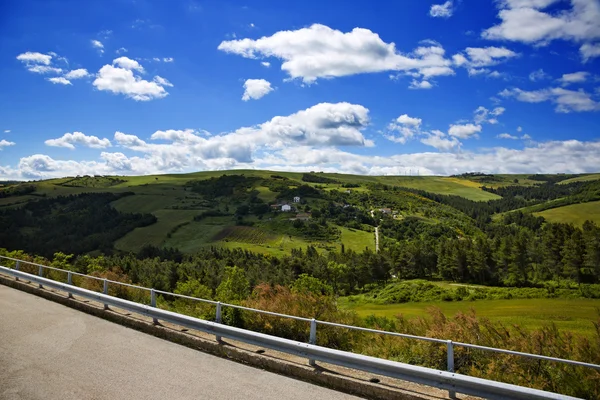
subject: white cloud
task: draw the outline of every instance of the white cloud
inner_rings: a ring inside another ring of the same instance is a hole
[[[448,18],[452,16],[453,12],[452,5],[453,7],[453,2],[450,0],[442,4],[438,5],[432,5],[430,9],[429,14],[431,17],[437,17]]]
[[[31,65],[27,66],[28,71],[36,73],[43,74],[49,73],[58,74],[62,73],[62,69],[60,68],[52,67],[44,65]]]
[[[262,65],[267,68],[269,68],[271,64],[269,63],[271,62],[261,62],[261,66]]]
[[[169,63],[174,62],[174,58],[172,57],[165,57],[164,59],[163,57],[163,62]]]
[[[532,81],[538,81],[546,79],[548,79],[551,77],[546,73],[545,73],[543,69],[539,69],[535,71],[534,71],[529,74],[529,79]]]
[[[242,101],[247,101],[251,99],[257,100],[263,97],[275,89],[271,88],[271,83],[263,79],[247,79],[243,86],[245,90],[242,97]]]
[[[128,52],[128,50],[126,48],[122,47],[118,49],[114,52],[119,55],[119,54],[123,54]]]
[[[482,129],[481,125],[475,125],[470,123],[468,124],[454,124],[450,125],[448,132],[449,135],[462,139],[467,139],[479,133]]]
[[[521,139],[526,140],[532,139],[530,135],[526,134],[525,134],[521,136]]]
[[[397,122],[404,125],[409,125],[417,127],[421,125],[422,121],[422,119],[418,118],[414,118],[407,115],[408,114],[403,114],[396,119],[396,123]]]
[[[64,75],[64,78],[72,80],[73,79],[79,79],[87,77],[90,75],[86,69],[82,68],[79,69],[73,70],[72,70],[68,72],[68,73]]]
[[[518,127],[517,128],[517,132],[522,132],[522,127],[520,126]]]
[[[173,87],[174,85],[164,78],[159,76],[155,76],[153,80],[158,84],[162,86],[164,86]]]
[[[505,97],[513,97],[521,102],[536,103],[550,101],[556,105],[555,111],[562,113],[593,111],[600,111],[600,103],[592,99],[591,95],[586,92],[582,89],[575,91],[562,88],[549,88],[533,91],[525,91],[518,88],[504,89],[499,95]]]
[[[135,70],[141,73],[145,72],[144,68],[136,61],[124,56],[114,59],[112,64],[127,70]]]
[[[564,86],[574,83],[581,83],[586,81],[589,75],[589,73],[584,71],[580,71],[580,72],[571,73],[567,74],[563,74],[561,78],[559,78],[559,80],[562,84]]]
[[[48,78],[46,79],[54,84],[69,85],[71,85],[71,82],[67,79],[63,77],[54,77],[50,78]]]
[[[507,133],[503,133],[496,136],[499,138],[504,139],[510,139],[515,140],[519,139],[519,137],[512,135],[511,135]]]
[[[2,148],[4,147],[13,146],[16,144],[13,142],[11,142],[4,139],[3,139],[1,140],[0,141],[0,150],[4,149]]]
[[[473,48],[469,47],[464,50],[466,52],[470,61],[469,64],[473,67],[479,67],[495,65],[505,60],[518,56],[518,54],[513,51],[503,47],[497,47],[489,46],[491,47],[479,48]]]
[[[37,52],[28,52],[20,54],[15,58],[20,61],[26,64],[37,64],[50,65],[52,57],[51,55],[44,54]]]
[[[143,79],[139,76],[134,75],[133,70],[144,72],[143,67],[136,61],[125,57],[121,57],[113,60],[113,65],[104,65],[99,71],[93,84],[98,90],[104,90],[118,94],[122,94],[129,98],[139,101],[146,101],[166,97],[168,94],[164,87],[173,85],[165,79],[159,76],[154,77],[154,81],[148,81]]]
[[[413,137],[421,133],[420,128],[423,119],[408,116],[407,114],[403,114],[391,122],[387,127],[388,133],[384,135],[387,139],[394,142],[403,144]],[[395,132],[398,134],[393,134]]]
[[[583,44],[580,48],[580,52],[582,59],[584,63],[588,61],[592,58],[599,57],[600,57],[600,42],[595,44],[587,43]]]
[[[92,47],[97,49],[101,55],[102,54],[104,53],[104,47],[103,43],[98,40],[91,40]]]
[[[419,81],[413,79],[410,84],[409,87],[409,89],[430,89],[434,86],[428,81],[424,80],[419,82]]]
[[[12,131],[8,129],[3,131],[5,132],[3,133],[9,133]]]
[[[496,65],[518,56],[519,54],[504,47],[491,47],[477,48],[469,47],[464,50],[464,53],[458,53],[452,56],[453,64],[458,67],[463,67],[467,69],[469,76],[485,75],[492,78],[498,78],[503,75],[497,71],[493,71],[488,68],[483,68]]]
[[[421,143],[431,146],[441,151],[452,151],[460,148],[461,144],[459,140],[454,137],[450,137],[443,132],[438,130],[434,130],[428,133],[427,132],[426,137],[420,139]]]
[[[62,137],[55,139],[51,139],[44,141],[47,146],[68,148],[74,150],[76,145],[93,148],[104,148],[111,147],[111,143],[109,139],[105,138],[101,139],[95,136],[88,136],[81,132],[75,132],[71,133],[65,133]]]
[[[484,123],[497,124],[498,120],[493,117],[498,117],[504,113],[505,109],[504,107],[497,107],[491,110],[489,110],[483,106],[479,106],[474,112],[474,121],[477,125]]]
[[[386,43],[375,33],[367,29],[355,28],[350,32],[344,33],[319,24],[315,24],[309,27],[293,31],[279,31],[269,37],[264,37],[255,40],[247,38],[238,40],[224,41],[218,46],[219,50],[253,59],[261,57],[275,57],[283,60],[282,69],[293,79],[302,79],[304,83],[313,83],[319,78],[332,78],[358,74],[391,71],[413,71],[433,76],[438,72],[448,75],[448,69],[426,70],[432,67],[451,67],[451,61],[444,58],[444,49],[438,45],[416,48],[409,56],[398,52],[394,43]]]
[[[316,148],[302,144],[274,149],[253,159],[242,161],[227,157],[220,157],[223,153],[207,153],[211,158],[205,158],[199,147],[176,143],[168,145],[145,144],[146,148],[140,148],[134,151],[143,152],[142,156],[127,156],[121,152],[102,152],[98,160],[72,161],[55,160],[46,155],[38,154],[21,158],[17,166],[0,166],[0,179],[36,179],[87,174],[122,174],[129,175],[186,172],[201,170],[246,169],[263,169],[291,171],[322,170],[328,172],[380,175],[403,175],[410,171],[424,175],[447,175],[472,171],[507,174],[560,173],[583,173],[596,172],[600,161],[600,141],[588,141],[568,140],[537,143],[529,141],[524,149],[513,149],[502,147],[491,148],[476,152],[466,151],[450,146],[447,151],[396,154],[385,156],[355,154],[335,148]],[[443,133],[435,131],[428,135],[444,137]],[[143,143],[133,135],[128,135]]]
[[[507,40],[533,44],[545,45],[553,40],[562,39],[576,42],[600,39],[600,3],[596,0],[570,0],[570,8],[551,11],[544,11],[549,5],[560,2],[556,0],[505,0],[497,3],[500,9],[498,16],[502,22],[486,30],[482,34],[483,38],[495,40]]]

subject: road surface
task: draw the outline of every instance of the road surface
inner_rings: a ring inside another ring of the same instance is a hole
[[[216,357],[147,335],[20,291],[0,285],[0,400],[21,399],[162,399],[247,399],[354,399],[358,398]]]

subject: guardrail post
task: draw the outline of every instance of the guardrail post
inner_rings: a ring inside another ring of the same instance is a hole
[[[454,372],[454,353],[453,344],[452,340],[448,340],[447,343],[447,371],[450,372]],[[456,398],[456,392],[452,390],[449,390],[449,397],[453,399]]]
[[[40,277],[43,277],[43,266],[41,265],[39,265],[39,269],[38,274]],[[39,284],[39,288],[43,288],[43,285],[41,284]]]
[[[72,272],[70,271],[68,271],[68,285],[73,285],[72,278]],[[68,292],[68,298],[73,298],[73,294],[70,292]]]
[[[15,268],[15,270],[19,271],[20,267],[20,261],[16,261]],[[16,277],[16,281],[19,281],[19,279],[20,278]]]
[[[103,294],[108,295],[108,281],[105,277],[103,284]],[[109,308],[108,304],[104,304],[104,310],[108,310]]]
[[[152,289],[150,290],[151,296],[151,307],[157,308],[156,307],[156,293],[154,289]],[[154,318],[153,317],[153,322],[156,326],[158,323],[158,319]]]
[[[222,305],[220,301],[216,303],[216,316],[215,321],[220,324],[222,323]],[[221,336],[216,335],[216,340],[219,342],[223,341],[222,340]]]
[[[309,343],[313,345],[317,344],[316,343],[317,323],[316,319],[312,318],[311,320],[310,331]],[[309,359],[309,365],[314,366],[316,366],[316,361],[313,359]]]

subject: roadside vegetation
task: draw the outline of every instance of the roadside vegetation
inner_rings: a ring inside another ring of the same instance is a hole
[[[600,363],[600,228],[594,220],[600,194],[600,181],[589,176],[553,175],[490,175],[474,173],[450,177],[369,177],[337,174],[236,171],[140,177],[78,177],[26,183],[6,182],[0,189],[0,254],[30,260],[78,272],[176,293],[324,320]],[[488,353],[457,349],[457,371],[587,398],[600,398],[600,372]],[[339,328],[319,327],[318,344],[445,370],[445,350],[443,346],[354,332]],[[231,310],[223,313],[225,323],[298,340],[308,340],[308,324]],[[203,318],[214,319],[214,306],[162,295],[158,306]],[[150,302],[146,292],[114,286],[109,293],[144,303]],[[77,277],[75,284],[101,291],[96,281]],[[46,272],[54,279],[65,280],[64,273]],[[375,227],[379,233],[379,251],[375,249]]]

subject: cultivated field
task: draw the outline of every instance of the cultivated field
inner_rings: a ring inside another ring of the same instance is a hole
[[[518,325],[525,328],[533,329],[553,323],[561,330],[592,336],[596,333],[594,325],[600,319],[600,300],[582,299],[522,299],[500,300],[488,300],[445,302],[425,302],[394,304],[353,304],[349,302],[345,298],[341,298],[338,303],[344,308],[356,311],[360,316],[379,315],[393,318],[398,315],[402,315],[406,317],[427,317],[427,309],[433,306],[438,307],[449,317],[460,311],[466,312],[472,307],[479,316],[508,325]]]
[[[551,222],[564,223],[571,223],[581,227],[586,220],[590,220],[600,224],[600,201],[576,204],[551,209],[536,213],[534,215],[542,216],[547,220]]]

